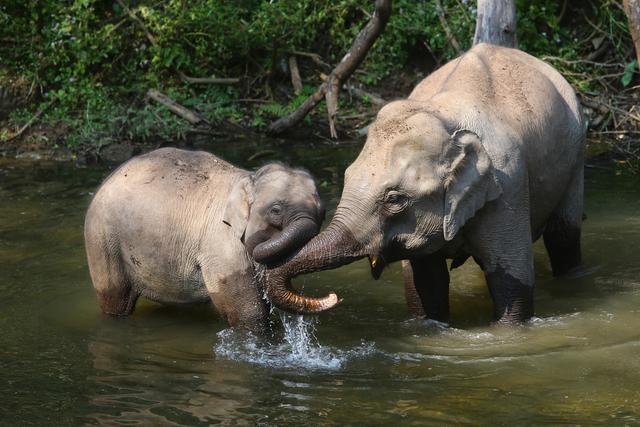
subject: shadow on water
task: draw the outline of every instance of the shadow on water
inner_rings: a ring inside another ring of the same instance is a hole
[[[335,289],[345,302],[319,318],[285,317],[281,334],[269,340],[227,329],[207,305],[165,308],[143,300],[129,319],[111,319],[99,313],[86,267],[82,237],[83,215],[93,192],[109,171],[105,168],[76,168],[71,165],[0,160],[0,361],[0,425],[163,425],[258,424],[263,425],[368,424],[372,425],[407,424],[636,424],[640,419],[640,180],[600,170],[588,170],[583,247],[586,270],[572,277],[552,278],[542,243],[535,245],[536,288],[535,299],[537,318],[518,328],[490,326],[491,304],[481,272],[471,261],[453,272],[451,296],[452,316],[450,325],[409,319],[404,306],[400,266],[392,264],[379,281],[373,281],[364,260],[339,269],[297,277],[296,285],[315,295]],[[268,157],[248,159],[260,150],[274,150],[273,157],[308,168],[317,178],[329,207],[334,208],[339,197],[343,170],[358,153],[359,144],[338,147],[306,142],[290,145],[277,141],[223,141],[209,147],[224,157],[246,167],[260,166]]]

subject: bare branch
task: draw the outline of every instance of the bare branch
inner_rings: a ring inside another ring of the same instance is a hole
[[[181,80],[185,82],[197,84],[235,84],[241,81],[239,78],[200,78],[187,76],[182,71],[178,71],[178,74]],[[116,0],[117,2],[129,16],[138,26],[144,33],[146,37],[154,47],[159,49],[160,46],[156,38],[146,26],[142,20],[121,0]]]
[[[317,91],[306,100],[301,106],[288,116],[280,119],[270,125],[266,132],[273,134],[281,133],[295,125],[306,116],[307,113],[325,97],[330,128],[332,138],[338,138],[335,126],[335,121],[338,108],[338,102],[339,90],[342,85],[363,61],[368,51],[385,28],[391,13],[391,0],[376,0],[374,12],[370,20],[357,36],[348,52],[330,74],[328,81],[320,85]]]
[[[380,106],[386,105],[387,101],[382,98],[378,95],[366,91],[353,85],[345,84],[341,88],[361,98],[367,98],[372,104]],[[321,73],[320,78],[323,82],[327,82],[329,80],[329,76]]]
[[[145,34],[145,35],[149,41],[154,47],[159,48],[159,45],[155,37],[148,29],[140,18],[121,0],[116,0],[117,2],[122,8],[129,16],[139,27]]]
[[[555,56],[545,55],[540,58],[544,61],[553,61],[562,63],[568,65],[582,64],[596,66],[594,67],[615,68],[624,68],[626,64],[618,63],[605,63],[587,60],[567,60],[563,58]]]
[[[156,90],[151,89],[147,92],[147,96],[151,99],[165,106],[172,112],[182,118],[186,120],[193,125],[197,125],[203,122],[208,123],[205,119],[195,112],[181,105],[168,97],[164,94]]]
[[[440,22],[443,29],[448,40],[457,52],[457,53],[462,55],[463,51],[458,41],[455,37],[449,26],[444,13],[444,9],[440,0],[436,0],[437,11]]]
[[[192,77],[188,76],[182,72],[178,72],[179,76],[182,81],[195,84],[220,84],[222,85],[239,83],[242,80],[239,78],[206,78]]]
[[[302,91],[303,87],[301,78],[297,62],[296,57],[292,55],[289,58],[289,66],[291,77],[292,84],[294,88],[294,91],[296,95]]]
[[[14,134],[3,141],[4,142],[9,142],[18,138],[37,121],[37,120],[51,105],[55,100],[46,104],[42,107],[30,118],[28,122],[24,125]]]
[[[387,101],[376,94],[368,92],[360,88],[354,87],[356,86],[351,86],[345,85],[344,88],[349,91],[354,93],[357,96],[361,98],[366,98],[372,104],[379,106],[386,105]]]
[[[309,58],[313,60],[313,62],[322,67],[329,69],[332,67],[327,63],[323,61],[321,56],[317,54],[299,51],[292,51],[291,53],[295,55]]]

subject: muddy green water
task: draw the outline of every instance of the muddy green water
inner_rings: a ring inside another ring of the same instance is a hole
[[[134,315],[124,321],[107,318],[99,313],[86,265],[82,235],[84,212],[93,192],[109,170],[105,168],[79,168],[66,164],[0,161],[0,425],[269,425],[443,425],[640,424],[640,180],[597,169],[586,170],[587,218],[583,232],[583,249],[587,272],[580,277],[553,279],[541,244],[536,244],[536,319],[524,327],[504,328],[489,325],[491,305],[480,271],[470,262],[452,276],[452,318],[450,326],[409,319],[405,312],[399,267],[393,266],[374,282],[365,262],[300,278],[296,284],[313,293],[335,289],[345,302],[318,320],[286,318],[287,334],[268,344],[226,329],[207,306],[168,308],[141,301]],[[339,198],[342,170],[357,155],[358,144],[340,147],[318,144],[282,145],[271,142],[272,156],[310,169],[319,178],[326,199],[332,207]],[[248,160],[265,145],[243,141],[209,146],[211,150],[241,165],[253,167],[267,159]]]

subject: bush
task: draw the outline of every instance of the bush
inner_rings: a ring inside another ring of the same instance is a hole
[[[55,108],[45,116],[45,120],[64,120],[77,130],[88,123],[99,124],[106,134],[122,126],[113,124],[124,118],[132,122],[133,109],[142,109],[149,117],[141,121],[149,125],[127,131],[131,138],[149,138],[166,123],[171,132],[182,132],[182,128],[160,110],[140,104],[145,92],[153,86],[172,93],[177,99],[199,108],[211,121],[224,120],[245,121],[258,127],[264,126],[268,117],[284,114],[292,105],[275,106],[282,94],[273,97],[270,89],[274,82],[287,79],[286,63],[292,51],[314,52],[333,65],[338,62],[373,10],[372,0],[189,0],[169,0],[162,2],[143,0],[122,0],[155,38],[153,44],[141,27],[116,0],[5,0],[0,8],[0,79],[19,76],[40,92],[42,101],[55,100]],[[366,84],[374,85],[395,74],[417,56],[433,55],[442,62],[457,55],[445,35],[437,14],[444,13],[449,26],[464,50],[471,44],[476,19],[475,0],[442,0],[444,11],[439,11],[436,2],[429,0],[395,0],[389,25],[360,68],[356,78]],[[586,30],[580,25],[560,27],[557,18],[561,3],[554,0],[518,0],[518,38],[522,48],[538,56],[551,55],[570,60],[579,58],[582,40]],[[611,34],[613,49],[622,58],[628,58],[630,42],[624,16],[619,8],[611,6],[612,1],[602,1],[598,8],[581,5],[594,22]],[[240,88],[210,88],[182,83],[178,77],[180,72],[190,76],[244,77]],[[247,116],[231,101],[241,97],[266,97],[273,100]],[[577,77],[587,69],[581,65],[566,66],[581,89],[589,89],[591,83]],[[314,86],[318,72],[309,60],[303,60],[306,80]],[[89,132],[80,132],[74,143],[88,138]]]

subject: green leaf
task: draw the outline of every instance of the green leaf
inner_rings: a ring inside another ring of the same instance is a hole
[[[633,77],[633,75],[638,64],[636,59],[626,65],[624,71],[624,73],[621,79],[621,84],[622,82],[623,87],[627,87],[631,82]]]

